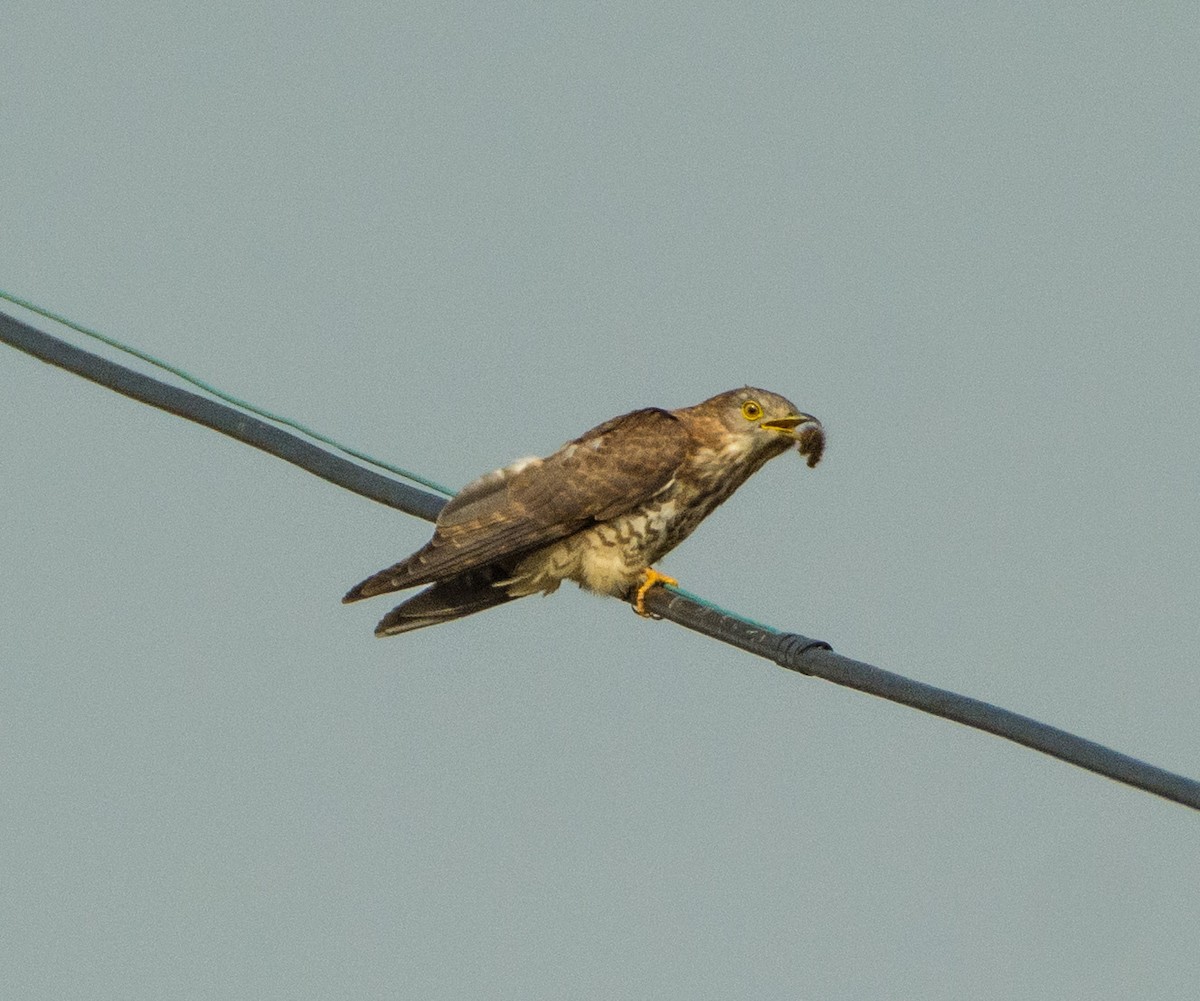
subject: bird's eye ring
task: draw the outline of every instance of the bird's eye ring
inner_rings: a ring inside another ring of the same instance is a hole
[[[762,408],[755,400],[747,400],[742,404],[741,411],[746,420],[755,421],[761,418],[763,414]]]

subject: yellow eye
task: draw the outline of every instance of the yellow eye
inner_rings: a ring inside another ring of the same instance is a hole
[[[747,400],[742,404],[741,411],[746,420],[755,421],[761,418],[763,414],[762,408],[755,400]]]

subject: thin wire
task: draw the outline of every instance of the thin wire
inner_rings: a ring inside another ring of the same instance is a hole
[[[676,584],[663,584],[664,589],[668,592],[679,595],[687,600],[720,616],[726,616],[738,619],[740,622],[769,634],[781,634],[783,631],[727,609],[699,595],[689,591]]]
[[[455,491],[403,468],[391,464],[342,443],[294,420],[266,410],[222,390],[186,371],[163,360],[0,288],[0,297],[45,318],[56,322],[169,373],[215,397],[241,409],[297,431],[314,440],[335,448],[343,453],[450,497],[454,496]]]

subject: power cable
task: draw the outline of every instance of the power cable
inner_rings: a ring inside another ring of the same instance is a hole
[[[308,438],[330,446],[343,453],[430,489],[448,498],[453,496],[454,491],[433,481],[343,444],[294,420],[271,412],[226,392],[192,374],[157,357],[6,291],[0,288],[0,298],[12,303],[167,372],[242,411],[250,413],[276,424],[292,428]]]
[[[1200,810],[1200,782],[1120,753],[1112,749],[1000,707],[916,681],[834,653],[830,644],[749,620],[677,587],[652,587],[644,604],[653,614],[773,662],[786,669],[842,685],[997,735],[1103,776]],[[447,501],[333,454],[298,435],[229,405],[157,380],[80,349],[0,312],[0,340],[47,362],[140,401],[214,429],[292,463],[348,490],[432,522]],[[287,421],[287,425],[329,445],[330,441]],[[39,315],[59,319],[38,309]],[[277,420],[262,410],[258,415]]]

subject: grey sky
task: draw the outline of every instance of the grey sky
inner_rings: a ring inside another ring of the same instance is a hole
[[[1200,370],[1200,35],[1193,5],[642,5],[429,4],[361,10],[314,4],[215,8],[104,2],[16,4],[0,40],[0,285],[452,487],[639,405],[683,406],[744,382],[775,389],[826,421],[829,450],[816,471],[785,457],[766,467],[664,564],[686,587],[756,618],[827,639],[841,652],[1029,714],[1189,775],[1200,775],[1200,501],[1194,414]],[[1199,973],[1200,865],[1195,814],[975,732],[785,672],[573,589],[390,641],[370,635],[387,600],[341,607],[345,588],[423,543],[429,528],[219,436],[118,397],[4,348],[0,353],[0,937],[0,981],[12,998],[333,997],[1192,998]]]

